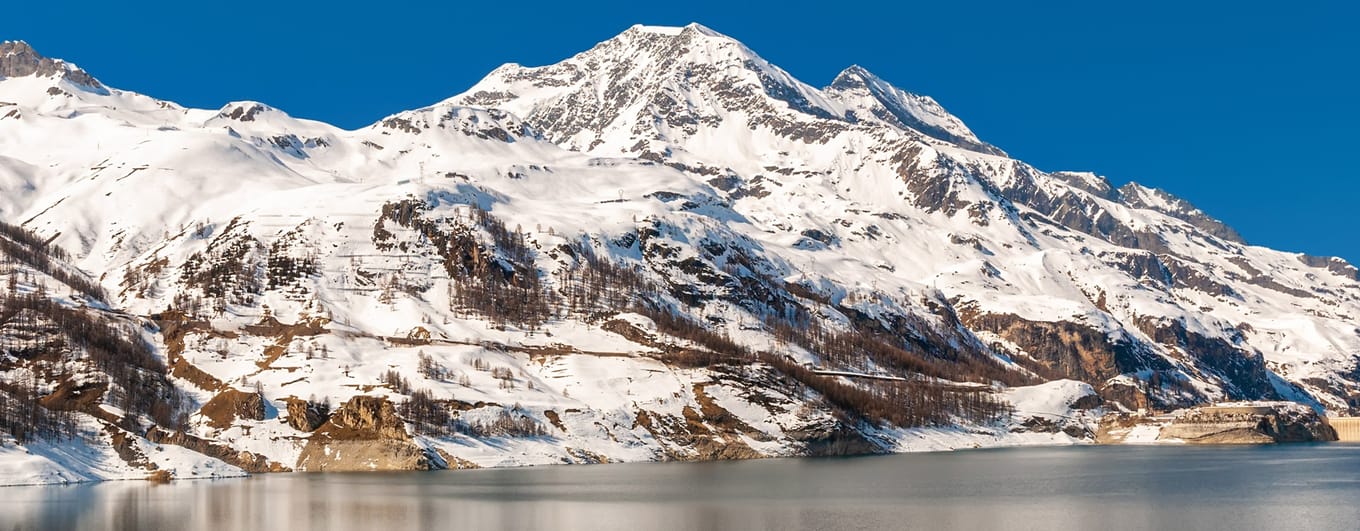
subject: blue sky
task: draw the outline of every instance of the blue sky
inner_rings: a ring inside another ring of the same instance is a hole
[[[46,55],[72,60],[108,84],[197,107],[216,108],[230,100],[261,100],[295,115],[358,128],[396,111],[426,105],[462,91],[500,63],[545,64],[570,56],[637,23],[678,25],[696,21],[734,37],[807,83],[824,86],[844,67],[857,63],[907,90],[933,96],[967,123],[980,137],[1041,168],[1097,171],[1119,184],[1132,180],[1173,191],[1235,227],[1252,243],[1360,261],[1360,173],[1355,162],[1360,86],[1360,10],[1343,2],[883,2],[791,1],[761,4],[705,1],[564,3],[548,2],[409,3],[405,2],[222,2],[143,4],[116,2],[24,2],[0,17],[0,39],[25,39]]]

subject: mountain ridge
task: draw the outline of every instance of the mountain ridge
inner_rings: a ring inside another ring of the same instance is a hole
[[[215,110],[191,109],[122,90],[50,93],[50,76],[1,79],[0,134],[0,187],[0,216],[72,251],[68,260],[96,276],[116,308],[156,323],[150,342],[184,399],[182,425],[125,415],[132,433],[223,459],[240,450],[258,458],[228,461],[241,469],[350,469],[363,463],[317,460],[330,449],[372,457],[374,466],[431,468],[565,462],[812,455],[1089,440],[1101,413],[1185,407],[1224,399],[1295,400],[1329,412],[1353,412],[1360,402],[1360,284],[1349,264],[1246,245],[1230,227],[1165,192],[1132,184],[1117,188],[1095,174],[1043,172],[983,142],[931,98],[902,91],[858,68],[824,91],[799,81],[733,39],[696,24],[666,29],[638,26],[552,66],[503,65],[464,93],[351,130],[294,118],[266,104],[241,100]],[[41,361],[7,354],[7,375],[42,368]]]

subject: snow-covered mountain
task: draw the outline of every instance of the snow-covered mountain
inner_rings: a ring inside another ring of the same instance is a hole
[[[0,44],[0,219],[70,253],[61,259],[94,278],[110,294],[102,303],[72,296],[62,282],[49,281],[44,295],[151,323],[146,336],[183,403],[175,423],[131,411],[99,421],[95,401],[75,415],[117,426],[148,445],[183,446],[247,470],[413,468],[868,452],[1086,440],[1101,411],[1179,407],[1223,399],[1288,399],[1338,413],[1360,408],[1360,278],[1350,264],[1247,245],[1234,230],[1167,192],[1132,184],[1118,188],[1094,173],[1040,171],[983,141],[932,98],[907,92],[853,65],[822,90],[803,83],[730,38],[694,23],[682,28],[636,26],[560,63],[543,67],[501,66],[461,95],[351,131],[290,116],[261,102],[235,102],[216,110],[198,110],[105,86],[72,64],[45,58],[20,41]],[[37,396],[59,389],[61,366],[8,348],[0,367],[5,382],[40,373]],[[31,263],[0,271],[37,291]]]

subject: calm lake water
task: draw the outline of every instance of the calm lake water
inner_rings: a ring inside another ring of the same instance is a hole
[[[416,529],[1030,529],[1059,530],[1174,529],[1360,529],[1360,445],[1285,445],[1256,447],[1082,447],[990,450],[828,459],[789,459],[715,463],[633,464],[411,473],[267,475],[241,479],[176,482],[165,486],[129,481],[70,486],[0,488],[0,529],[205,529],[278,530],[337,529],[393,531]]]

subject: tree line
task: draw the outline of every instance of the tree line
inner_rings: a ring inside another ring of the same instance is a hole
[[[63,304],[49,296],[47,284],[31,275],[22,290],[18,278],[28,270],[10,267],[4,289],[0,293],[0,370],[9,375],[27,374],[27,380],[0,383],[0,429],[22,441],[36,437],[65,438],[76,436],[72,411],[87,411],[101,402],[125,411],[122,421],[125,428],[136,431],[143,429],[143,417],[154,424],[175,428],[183,426],[185,398],[169,381],[166,368],[143,337],[141,326],[121,316],[88,307]],[[66,266],[56,261],[68,255],[58,247],[43,243],[30,233],[9,225],[0,229],[1,240],[21,247],[17,260],[36,270],[64,271]],[[84,390],[104,390],[95,404],[47,395],[44,389],[84,377],[94,371],[101,382],[80,384]],[[102,296],[102,289],[72,286],[89,297]],[[6,246],[0,252],[11,266],[17,257]],[[47,274],[60,281],[61,275]]]
[[[601,257],[584,241],[572,242],[558,249],[573,258],[556,275],[556,290],[542,284],[534,260],[536,254],[520,229],[512,230],[488,211],[472,206],[450,226],[423,216],[425,202],[410,200],[383,208],[385,219],[417,232],[438,251],[453,282],[450,291],[451,309],[461,316],[477,315],[501,326],[508,324],[534,329],[550,318],[574,316],[588,320],[624,312],[638,313],[651,319],[662,334],[690,342],[694,347],[665,348],[659,356],[672,365],[699,367],[766,362],[804,387],[814,390],[847,415],[877,423],[885,422],[904,427],[948,425],[959,419],[982,423],[995,419],[1009,409],[987,389],[966,389],[929,382],[933,378],[951,381],[1020,383],[1026,377],[979,353],[924,347],[950,343],[946,337],[927,337],[934,332],[922,321],[900,324],[901,330],[880,330],[867,321],[854,321],[848,330],[827,329],[804,308],[769,313],[764,324],[778,339],[814,352],[829,367],[851,370],[886,368],[897,374],[921,375],[921,381],[878,381],[852,382],[817,374],[779,354],[749,350],[709,324],[692,319],[673,305],[670,291],[651,278],[645,266]],[[454,422],[426,391],[416,390],[405,403],[408,417],[433,428]],[[491,236],[492,246],[483,246],[474,234],[478,229]],[[784,283],[771,279],[757,279],[776,287]],[[470,433],[482,432],[475,427],[464,430]],[[395,237],[383,228],[385,239]],[[921,337],[906,337],[907,331]]]
[[[70,255],[61,247],[51,244],[33,232],[23,227],[0,222],[0,264],[12,271],[15,264],[23,264],[51,277],[59,283],[68,286],[75,292],[97,301],[107,301],[107,294],[96,281],[64,265]]]

